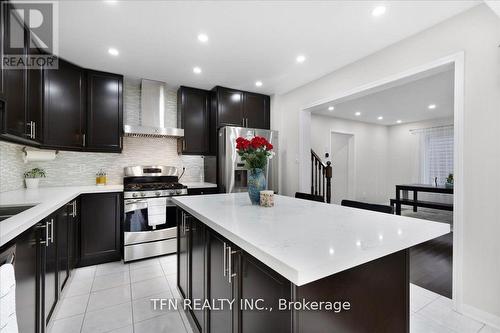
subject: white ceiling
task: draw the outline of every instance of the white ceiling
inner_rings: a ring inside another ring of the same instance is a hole
[[[454,81],[454,73],[452,65],[445,67],[392,83],[386,87],[378,88],[373,91],[356,96],[351,96],[339,102],[326,103],[313,108],[310,112],[334,117],[383,125],[396,125],[398,119],[405,123],[448,117],[453,117]],[[436,105],[435,110],[427,107],[432,104]],[[335,106],[333,111],[328,110],[328,106]],[[384,117],[382,120],[376,119],[380,116]],[[360,112],[359,117],[354,114]]]
[[[387,5],[387,12],[382,17],[372,17],[371,12],[380,1],[132,1],[88,1],[61,1],[59,8],[59,47],[61,56],[82,66],[138,77],[161,80],[173,85],[185,85],[209,89],[216,85],[221,85],[271,94],[285,92],[318,78],[343,66],[430,27],[476,5],[481,1],[454,0],[444,1],[381,1]],[[209,42],[203,45],[196,39],[201,31],[209,36]],[[121,54],[117,57],[110,56],[107,51],[110,46],[118,49]],[[295,60],[300,53],[308,57],[304,63],[298,64]],[[203,73],[197,76],[192,70],[195,65],[201,67]],[[259,79],[264,85],[258,88],[253,84]]]

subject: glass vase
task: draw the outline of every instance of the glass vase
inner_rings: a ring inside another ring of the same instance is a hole
[[[259,168],[258,168],[248,170],[247,179],[248,192],[252,205],[260,205],[260,191],[265,190],[267,185],[264,170]]]

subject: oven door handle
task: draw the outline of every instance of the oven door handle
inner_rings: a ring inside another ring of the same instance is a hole
[[[125,213],[148,208],[148,205],[146,200],[134,200],[132,201],[126,201],[125,204]]]

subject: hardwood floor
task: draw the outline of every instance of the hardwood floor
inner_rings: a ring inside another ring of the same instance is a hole
[[[410,281],[414,284],[437,293],[448,298],[452,298],[452,264],[453,242],[453,231],[451,233],[418,245],[410,249]],[[421,209],[417,212],[412,212],[411,208],[402,212],[402,215],[452,224],[453,216],[452,212],[441,211],[428,209]]]
[[[421,287],[435,292],[443,296],[450,298],[452,297],[452,259],[453,233],[448,234],[432,240],[418,245],[410,249],[410,282]]]

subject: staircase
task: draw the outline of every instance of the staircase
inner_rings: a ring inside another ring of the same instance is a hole
[[[311,194],[313,195],[322,196],[326,203],[331,203],[331,190],[332,168],[330,161],[323,163],[320,157],[311,149]]]

